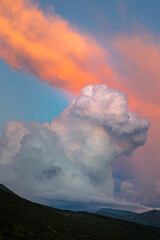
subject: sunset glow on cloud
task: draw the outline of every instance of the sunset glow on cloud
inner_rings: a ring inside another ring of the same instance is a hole
[[[80,33],[76,27],[71,25],[65,20],[55,13],[51,14],[43,13],[33,1],[19,0],[14,1],[10,0],[2,0],[0,4],[0,55],[9,65],[13,69],[24,71],[40,78],[56,87],[61,88],[78,91],[87,84],[101,82],[106,76],[109,80],[113,78],[113,73],[106,63],[107,55],[106,51],[95,42],[89,35]]]
[[[118,54],[119,58],[118,69],[121,76],[121,81],[129,90],[133,97],[134,97],[135,101],[135,105],[138,105],[138,101],[136,103],[136,100],[139,100],[143,106],[143,113],[149,116],[152,111],[152,116],[160,117],[160,111],[159,107],[160,101],[160,94],[159,96],[160,88],[160,84],[159,80],[160,72],[160,41],[156,41],[156,40],[149,32],[145,32],[142,34],[132,34],[128,36],[124,35],[118,35],[116,38],[115,44],[114,46]],[[130,102],[132,103],[134,108],[134,103]]]
[[[0,164],[3,165],[2,174],[6,182],[5,171],[11,172],[10,182],[15,181],[15,185],[20,182],[19,175],[24,171],[25,159],[31,159],[27,152],[31,152],[35,167],[31,173],[34,184],[31,190],[26,184],[26,192],[32,195],[37,186],[37,173],[40,181],[44,180],[48,185],[43,186],[39,191],[50,192],[52,198],[52,187],[55,183],[50,174],[56,175],[56,182],[64,191],[64,198],[69,199],[70,194],[77,188],[82,193],[77,197],[82,197],[90,191],[91,197],[86,196],[86,201],[92,200],[105,202],[104,198],[97,200],[95,194],[102,194],[104,190],[103,180],[107,184],[105,196],[109,203],[109,196],[114,201],[115,185],[111,170],[114,164],[114,171],[127,177],[118,181],[119,192],[117,196],[125,201],[151,206],[160,206],[160,157],[159,142],[160,100],[160,38],[144,28],[139,31],[116,33],[112,35],[106,48],[97,42],[99,41],[87,32],[82,31],[75,25],[64,19],[53,11],[43,10],[35,1],[19,0],[0,0],[0,56],[8,65],[11,69],[31,74],[57,88],[66,90],[76,96],[72,103],[62,112],[59,119],[54,118],[51,124],[47,121],[41,125],[36,122],[29,123],[29,128],[22,122],[10,122],[5,125],[4,135],[0,141]],[[127,9],[121,6],[120,11],[124,22],[127,13]],[[46,164],[41,157],[44,149],[44,155],[49,151]],[[65,178],[60,176],[64,166],[67,168]],[[36,165],[37,155],[40,160],[40,166]],[[52,144],[58,145],[58,150],[52,148]],[[54,153],[59,163],[52,159]],[[57,187],[57,197],[62,194]],[[76,173],[74,177],[79,180],[73,181],[74,169]],[[19,163],[24,153],[23,163]],[[144,146],[139,148],[131,155],[138,146]],[[146,142],[146,134],[148,130],[148,136]],[[78,153],[84,157],[79,158]],[[65,192],[65,187],[70,190]],[[74,186],[68,186],[72,182]],[[30,178],[25,171],[26,177]],[[53,163],[57,164],[55,169]],[[98,180],[100,176],[104,179]],[[83,87],[82,94],[79,94]],[[80,162],[75,163],[74,159]],[[96,174],[94,169],[98,169]],[[20,189],[24,189],[21,184]],[[14,171],[12,168],[15,163]],[[106,177],[103,171],[105,169]]]
[[[132,170],[134,179],[135,186],[141,194],[138,198],[146,204],[149,204],[158,207],[159,203],[160,190],[157,191],[157,181],[159,181],[160,163],[159,154],[160,156],[159,143],[159,135],[160,107],[160,41],[150,33],[142,30],[142,33],[126,35],[123,34],[119,35],[115,38],[114,47],[118,57],[117,62],[117,70],[119,73],[120,81],[123,85],[119,89],[124,90],[123,86],[125,86],[125,91],[127,94],[131,109],[144,116],[152,123],[148,135],[148,140],[144,147],[137,150],[133,155],[132,160],[129,164]]]

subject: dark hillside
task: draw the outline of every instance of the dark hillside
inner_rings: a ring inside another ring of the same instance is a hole
[[[152,226],[160,227],[160,211],[156,210],[150,210],[152,211],[145,212],[140,214],[129,216],[125,219],[127,220],[141,224]]]
[[[156,210],[153,210],[141,213],[137,213],[126,211],[120,210],[116,210],[104,208],[105,209],[100,209],[96,211],[96,214],[100,215],[114,218],[119,219],[120,219],[133,222],[140,224],[151,226],[159,227],[160,229],[160,211]]]
[[[28,201],[6,191],[0,188],[0,240],[18,240],[22,239],[31,240],[52,240],[50,239],[59,240],[120,240],[160,240],[160,229],[152,227],[143,226],[133,223],[101,216],[95,214],[85,213],[80,213],[69,211],[64,211],[45,206]]]
[[[10,193],[15,194],[15,193],[2,184],[0,184],[0,189]]]

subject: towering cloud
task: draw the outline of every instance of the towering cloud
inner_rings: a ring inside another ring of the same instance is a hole
[[[32,198],[49,198],[55,200],[75,201],[99,203],[105,203],[114,199],[114,184],[112,176],[112,164],[119,156],[131,154],[133,150],[145,143],[147,131],[150,124],[147,120],[138,117],[133,113],[127,110],[127,99],[124,93],[110,89],[105,85],[99,85],[89,85],[82,89],[81,95],[74,99],[68,107],[61,113],[60,118],[54,118],[51,123],[46,122],[41,125],[37,122],[31,122],[27,127],[21,122],[10,122],[6,125],[3,138],[0,141],[0,180],[6,183],[13,184],[15,190],[22,195],[26,194]]]
[[[70,25],[67,21],[63,20],[60,16],[54,13],[52,15],[42,12],[34,1],[22,0],[0,0],[0,57],[4,59],[12,69],[20,70],[34,75],[48,82],[55,87],[73,90],[79,90],[86,85],[90,83],[100,83],[106,76],[109,80],[113,78],[113,73],[106,63],[107,57],[106,51],[95,42],[91,37],[86,34],[82,34],[75,26]]]

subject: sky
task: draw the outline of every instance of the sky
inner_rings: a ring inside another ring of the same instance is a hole
[[[134,1],[129,0],[97,1],[49,0],[45,1],[1,0],[0,5],[0,106],[1,113],[0,124],[0,181],[22,196],[35,201],[62,208],[81,209],[108,207],[138,211],[142,211],[160,207],[160,152],[159,147],[160,93],[160,47],[159,16],[160,2],[148,0]]]

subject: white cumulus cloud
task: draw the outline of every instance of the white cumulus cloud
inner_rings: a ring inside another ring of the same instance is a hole
[[[112,165],[116,158],[122,155],[129,154],[138,147],[145,143],[147,131],[150,125],[149,121],[138,117],[127,109],[128,102],[125,94],[121,92],[108,88],[104,83],[103,85],[89,85],[82,89],[81,95],[74,99],[66,109],[61,113],[59,118],[53,118],[52,123],[46,122],[41,125],[37,122],[30,122],[26,128],[24,122],[10,122],[6,124],[3,137],[0,141],[0,181],[6,184],[23,196],[33,199],[45,198],[54,200],[102,203],[104,204],[114,198],[114,181],[112,177]]]

